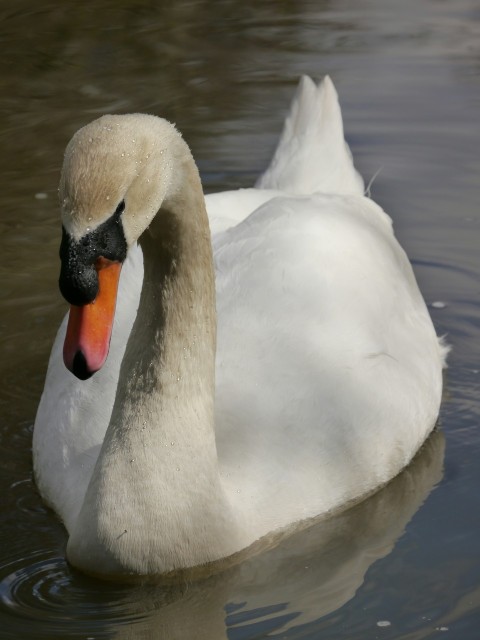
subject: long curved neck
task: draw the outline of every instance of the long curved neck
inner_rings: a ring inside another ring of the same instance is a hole
[[[119,401],[115,404],[111,427],[117,421],[129,434],[133,423],[144,429],[170,438],[168,445],[177,453],[181,448],[172,443],[202,446],[203,454],[216,458],[213,418],[213,412],[216,322],[215,317],[215,291],[211,242],[203,195],[196,168],[192,161],[184,180],[187,187],[184,192],[168,199],[140,240],[144,255],[144,280],[138,312],[121,369],[118,395]]]
[[[116,400],[103,446],[67,549],[69,561],[86,571],[103,574],[158,574],[211,561],[237,551],[229,510],[222,492],[218,469],[213,422],[215,349],[215,293],[211,244],[204,199],[196,166],[191,158],[181,166],[183,189],[167,197],[150,227],[141,237],[144,260],[144,281],[139,308],[121,368]]]

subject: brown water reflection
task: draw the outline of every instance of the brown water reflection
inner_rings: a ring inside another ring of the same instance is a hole
[[[479,215],[480,14],[477,0],[382,1],[238,0],[160,2],[124,0],[90,3],[21,0],[0,4],[0,170],[2,178],[0,197],[0,410],[0,634],[1,638],[224,637],[239,639],[266,637],[272,624],[271,638],[425,638],[439,635],[435,628],[448,627],[447,637],[464,640],[478,638],[480,557],[478,492],[480,354]],[[440,475],[443,445],[438,435],[416,481],[410,470],[395,486],[336,523],[301,533],[280,547],[205,583],[185,585],[181,590],[131,590],[100,585],[71,572],[64,562],[65,530],[43,506],[31,481],[31,426],[40,394],[50,346],[65,307],[57,291],[59,226],[56,190],[64,146],[76,128],[104,112],[147,111],[175,121],[194,151],[207,191],[251,184],[267,162],[299,74],[332,74],[342,99],[347,133],[358,166],[367,180],[381,167],[371,192],[393,217],[397,232],[412,259],[427,302],[443,301],[447,306],[431,309],[439,333],[446,333],[453,346],[442,422],[447,444],[444,479],[409,524],[409,520]],[[382,618],[391,621],[391,627],[376,627]]]

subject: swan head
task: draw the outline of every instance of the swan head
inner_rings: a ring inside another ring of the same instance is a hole
[[[59,189],[62,223],[60,291],[71,307],[64,350],[64,361],[68,369],[79,378],[86,379],[101,368],[108,354],[120,270],[128,250],[148,227],[164,202],[178,191],[178,174],[173,168],[188,150],[174,126],[158,117],[140,114],[119,116],[106,115],[85,126],[75,134],[66,148]]]

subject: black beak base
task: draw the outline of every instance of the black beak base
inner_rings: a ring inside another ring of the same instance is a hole
[[[123,200],[114,214],[106,221],[93,230],[89,232],[77,241],[70,236],[63,227],[60,249],[61,269],[59,283],[61,293],[67,302],[73,305],[80,306],[91,303],[96,297],[98,293],[98,278],[95,264],[98,258],[102,257],[112,261],[122,262],[126,259],[127,247],[121,220],[121,214],[125,207]]]

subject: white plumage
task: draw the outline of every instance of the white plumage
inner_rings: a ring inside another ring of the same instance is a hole
[[[214,424],[200,418],[189,433],[189,423],[202,413],[203,401],[184,378],[202,374],[203,361],[178,375],[179,391],[170,405],[165,400],[126,398],[128,385],[119,383],[119,370],[137,310],[143,274],[142,256],[128,218],[122,222],[131,247],[122,273],[110,353],[104,368],[88,381],[79,381],[66,371],[61,358],[65,321],[56,337],[34,431],[34,469],[41,493],[63,519],[70,534],[69,559],[82,569],[102,575],[154,574],[213,561],[237,552],[268,533],[358,500],[396,475],[411,459],[435,425],[439,410],[445,349],[438,340],[407,257],[395,239],[389,217],[363,193],[363,182],[354,168],[344,134],[335,88],[327,77],[317,88],[309,78],[302,79],[272,163],[254,188],[206,196],[215,265],[217,334]],[[158,134],[168,126],[164,121],[139,115],[138,140],[150,133],[165,148]],[[181,139],[169,129],[164,139],[175,149],[156,175],[185,153]],[[188,359],[201,331],[188,327],[188,337],[178,348],[178,362]],[[119,407],[102,449],[116,396]],[[169,189],[164,189],[155,208],[161,210]],[[75,219],[71,226],[80,237],[82,223]],[[166,375],[177,376],[173,370],[161,373],[164,391]],[[122,176],[119,198],[129,180]],[[101,223],[106,215],[101,211],[93,223]],[[153,151],[145,164],[155,163]],[[188,181],[174,189],[191,188]],[[134,224],[142,226],[139,213]]]

